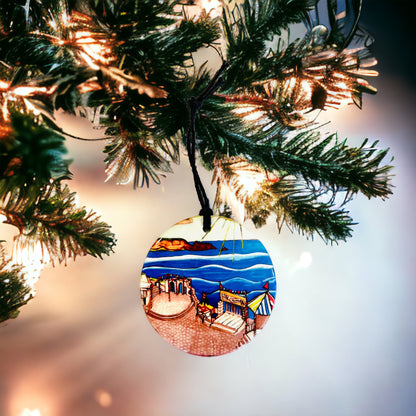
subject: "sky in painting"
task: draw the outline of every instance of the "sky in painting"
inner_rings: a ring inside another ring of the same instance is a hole
[[[225,239],[234,239],[238,240],[242,238],[252,238],[252,235],[247,231],[243,232],[239,224],[234,221],[225,218],[213,217],[212,220],[212,229],[207,233],[203,231],[203,218],[199,216],[185,219],[174,225],[160,235],[164,238],[174,238],[180,236],[188,241],[222,241]]]

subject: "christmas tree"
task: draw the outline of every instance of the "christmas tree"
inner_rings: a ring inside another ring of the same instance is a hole
[[[353,148],[335,134],[323,135],[318,116],[321,111],[353,103],[361,109],[363,93],[376,93],[367,78],[378,74],[372,68],[376,63],[370,52],[372,37],[357,25],[362,3],[357,0],[346,0],[343,9],[335,0],[279,0],[207,1],[205,9],[191,1],[167,0],[32,0],[1,0],[0,5],[0,136],[0,213],[4,222],[17,228],[12,258],[8,258],[3,246],[0,255],[0,321],[15,317],[19,310],[32,296],[24,258],[36,250],[42,252],[42,265],[64,262],[79,255],[102,256],[111,252],[116,240],[109,227],[92,211],[77,206],[67,183],[71,178],[64,140],[77,140],[56,123],[56,112],[62,111],[83,116],[105,129],[104,152],[108,179],[138,187],[160,182],[185,147],[191,164],[202,213],[208,220],[212,211],[196,169],[197,156],[205,168],[212,171],[217,193],[213,206],[218,214],[231,215],[236,204],[243,208],[246,217],[261,227],[273,213],[279,229],[285,225],[308,236],[320,235],[327,243],[345,240],[351,236],[353,221],[344,207],[355,194],[385,198],[390,194],[390,166],[382,164],[387,152],[364,140],[360,146]],[[207,64],[197,65],[197,56],[203,48],[215,51],[223,65],[213,70]],[[290,35],[293,27],[302,28],[302,35],[294,39]]]

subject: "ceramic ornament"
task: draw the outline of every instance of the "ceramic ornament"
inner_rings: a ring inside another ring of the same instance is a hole
[[[176,347],[191,354],[202,356],[217,356],[231,352],[248,342],[262,330],[272,311],[276,295],[276,277],[272,262],[264,246],[259,240],[250,238],[248,233],[235,221],[222,217],[212,217],[212,230],[206,233],[202,229],[202,215],[179,222],[163,234],[152,246],[144,263],[141,274],[141,296],[144,309],[148,319],[156,331],[166,340]]]

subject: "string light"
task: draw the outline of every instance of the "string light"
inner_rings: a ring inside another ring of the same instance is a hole
[[[99,70],[100,68],[97,64],[107,65],[116,59],[112,55],[112,50],[108,43],[107,39],[95,39],[90,31],[76,31],[75,34],[75,44],[82,49],[79,54],[90,67],[95,70]]]
[[[22,99],[27,109],[32,112],[37,116],[40,112],[27,98],[33,97],[37,95],[51,95],[57,90],[57,86],[46,87],[42,87],[29,85],[22,85],[11,88],[11,83],[0,79],[0,93],[2,94],[3,102],[1,106],[1,110],[4,121],[9,122],[10,120],[10,113],[8,107],[8,101],[17,101],[19,98]]]
[[[27,244],[23,246],[15,244],[9,267],[17,264],[23,266],[22,271],[24,276],[25,284],[30,290],[28,297],[35,295],[36,292],[35,285],[39,279],[41,272],[45,266],[51,263],[51,259],[47,250],[46,251],[40,241],[35,243]]]
[[[19,416],[41,416],[41,413],[39,409],[29,410],[31,409],[25,408],[20,414]]]
[[[246,160],[240,157],[233,157],[226,160],[216,161],[214,171],[213,182],[217,180],[218,188],[218,193],[216,199],[216,205],[224,203],[232,208],[233,212],[238,212],[241,220],[244,220],[245,205],[248,200],[264,192],[265,186],[278,182],[281,179],[271,172],[266,171],[255,165],[251,164]]]
[[[265,112],[261,110],[258,106],[254,106],[249,104],[243,104],[235,108],[232,112],[240,116],[247,122],[254,122],[259,120],[264,117],[265,113]]]

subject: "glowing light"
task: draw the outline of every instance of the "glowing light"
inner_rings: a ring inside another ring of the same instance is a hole
[[[107,391],[99,389],[100,390],[96,390],[94,395],[95,399],[100,406],[105,407],[110,407],[112,403],[112,398],[111,394]]]
[[[0,90],[8,90],[11,84],[11,82],[3,81],[5,80],[0,80]]]
[[[242,117],[245,121],[250,122],[258,121],[259,120],[263,117],[265,113],[256,106],[248,105],[241,105],[231,111],[234,113]]]
[[[260,110],[254,112],[252,112],[248,114],[243,117],[245,121],[252,122],[260,120],[264,115],[264,112]]]
[[[234,113],[238,115],[242,115],[249,112],[253,111],[257,109],[257,107],[248,105],[241,105],[233,110],[233,114]]]
[[[22,271],[24,274],[25,282],[26,286],[30,288],[30,292],[27,296],[32,296],[36,293],[35,288],[35,283],[39,280],[40,274],[44,267],[50,263],[51,259],[48,253],[40,242],[35,243],[20,247],[15,245],[11,259],[10,266],[14,264],[22,265]]]
[[[288,78],[284,81],[284,88],[288,90],[290,95],[295,89],[298,89],[298,97],[303,99],[306,100],[310,100],[312,96],[312,89],[313,81],[305,79],[297,79],[299,78],[293,76]]]
[[[102,86],[97,82],[95,81],[97,80],[95,77],[83,83],[78,86],[78,89],[81,94],[87,93],[92,91],[96,91],[102,89]]]
[[[232,170],[232,176],[224,178],[226,183],[227,184],[220,187],[220,199],[225,202],[231,207],[240,212],[240,217],[243,218],[245,204],[248,199],[261,190],[262,185],[266,183],[270,183],[266,172],[259,168],[242,159],[238,159],[228,164],[228,169]],[[214,176],[218,179],[222,176],[220,170],[224,169],[221,164],[217,166]]]
[[[15,88],[11,91],[11,93],[17,96],[24,97],[30,96],[34,94],[39,93],[47,94],[53,92],[56,88],[57,87],[52,87],[49,89],[45,87],[25,86],[20,86]]]
[[[68,26],[70,23],[70,17],[66,12],[65,10],[61,15],[61,20],[64,26]]]
[[[18,97],[23,98],[25,104],[28,110],[32,111],[36,115],[41,112],[29,101],[24,98],[33,96],[37,94],[44,94],[48,95],[52,94],[57,90],[57,86],[46,87],[30,86],[17,86],[13,88],[10,88],[11,83],[4,81],[0,81],[0,91],[3,91],[3,100],[2,104],[1,109],[2,114],[5,121],[10,121],[10,116],[8,108],[8,101],[16,101]]]
[[[211,15],[211,17],[218,17],[221,15],[222,11],[222,6],[221,1],[217,0],[200,0],[199,4],[201,9],[205,10],[207,13]]]
[[[309,268],[312,264],[312,254],[306,251],[301,253],[298,260],[292,267],[291,272],[290,270],[290,275],[293,275],[300,270]]]
[[[55,30],[57,29],[57,24],[55,20],[51,20],[48,22],[51,27]]]
[[[9,100],[5,99],[2,104],[2,108],[1,109],[3,117],[3,119],[7,122],[11,121],[10,116],[10,114],[8,110],[8,106],[7,105],[8,101]]]
[[[5,414],[12,416],[52,416],[58,414],[55,401],[56,391],[52,391],[48,386],[44,385],[43,379],[44,374],[35,368],[27,368],[27,370],[24,377],[19,381],[10,385],[10,394],[8,402],[8,409]]]
[[[296,86],[298,81],[296,77],[289,77],[289,78],[285,80],[285,83],[287,88],[294,89]]]
[[[111,55],[111,48],[107,44],[107,39],[95,39],[90,31],[77,31],[75,35],[76,44],[83,50],[78,53],[82,58],[92,69],[97,70],[99,69],[98,63],[105,65],[110,63],[115,59]]]
[[[280,180],[271,172],[267,172],[255,165],[253,165],[243,158],[234,157],[225,163],[217,161],[214,173],[213,180],[220,184],[218,191],[216,204],[220,204],[224,203],[230,207],[240,221],[245,221],[245,205],[247,201],[257,193],[264,191],[264,187]]]
[[[298,264],[297,262],[297,267],[305,269],[310,267],[312,263],[312,256],[310,252],[302,252],[299,259]]]
[[[25,408],[20,414],[19,416],[41,416],[40,410],[37,409],[31,410],[27,408]]]
[[[10,126],[8,124],[4,123],[0,124],[0,139],[3,138],[7,137],[11,134],[12,130]],[[5,121],[7,121],[6,118]],[[3,107],[2,110],[3,112]]]
[[[35,116],[40,114],[42,112],[34,106],[30,101],[24,98],[25,99],[23,99],[26,106],[29,111],[32,111]]]
[[[264,173],[260,172],[256,170],[239,170],[234,172],[237,176],[236,180],[241,187],[246,197],[252,196],[255,192],[259,190],[260,185],[263,183],[266,178]]]

